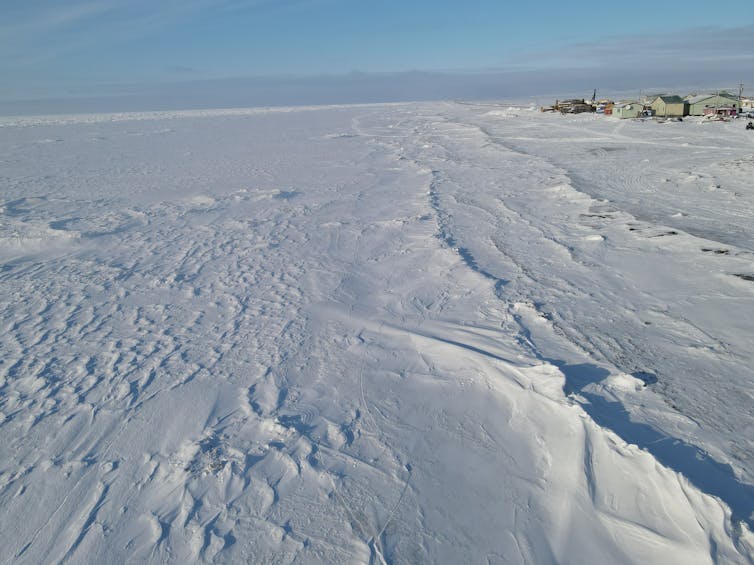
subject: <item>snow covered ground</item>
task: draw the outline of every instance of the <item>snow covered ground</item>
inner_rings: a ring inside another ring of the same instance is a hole
[[[754,136],[739,123],[629,122],[591,116],[560,116],[501,106],[433,103],[393,105],[0,119],[0,563],[234,562],[279,563],[753,563],[754,510]]]

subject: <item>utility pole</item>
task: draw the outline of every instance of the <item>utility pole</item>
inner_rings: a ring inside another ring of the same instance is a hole
[[[744,86],[743,82],[739,82],[739,95],[738,100],[739,104],[738,105],[738,112],[740,112],[742,107],[742,102],[743,90]]]

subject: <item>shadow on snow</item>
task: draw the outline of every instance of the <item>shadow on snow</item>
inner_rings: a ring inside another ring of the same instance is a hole
[[[636,445],[652,454],[661,464],[684,475],[691,483],[704,492],[719,498],[731,508],[733,521],[744,521],[750,529],[754,529],[754,486],[744,483],[737,479],[731,466],[716,461],[700,448],[678,439],[667,436],[649,425],[632,421],[628,412],[620,402],[611,401],[597,394],[585,392],[584,388],[590,384],[601,382],[610,374],[607,370],[589,364],[569,365],[559,361],[551,361],[562,371],[566,379],[563,391],[568,395],[577,393],[588,401],[579,403],[597,424],[614,432],[627,442]]]

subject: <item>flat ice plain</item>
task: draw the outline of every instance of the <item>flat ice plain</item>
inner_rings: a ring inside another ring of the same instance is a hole
[[[0,120],[0,563],[621,563],[752,563],[754,559],[754,136],[740,123],[661,123],[543,114],[524,108],[476,104],[430,103],[366,106],[98,115]]]

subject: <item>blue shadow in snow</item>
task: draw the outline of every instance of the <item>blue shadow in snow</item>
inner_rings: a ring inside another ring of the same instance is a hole
[[[551,360],[565,375],[564,391],[567,395],[576,392],[586,399],[589,403],[580,403],[582,407],[597,424],[618,434],[623,440],[649,452],[663,465],[682,474],[694,485],[702,491],[717,497],[731,508],[733,522],[744,521],[750,529],[754,529],[754,486],[738,480],[730,465],[717,462],[701,449],[678,439],[667,436],[648,425],[632,421],[629,414],[621,403],[610,401],[603,397],[583,390],[587,385],[600,382],[610,374],[606,370],[589,364],[571,365]]]
[[[286,200],[290,200],[299,196],[303,193],[295,190],[291,190],[289,191],[281,191],[272,197],[276,199]]]
[[[442,241],[451,249],[455,249],[466,265],[472,270],[493,282],[496,295],[502,299],[503,288],[510,282],[499,277],[484,268],[479,264],[471,251],[467,248],[459,244],[449,228],[449,214],[441,207],[440,198],[437,188],[437,181],[436,179],[431,182],[429,201],[438,218],[439,230],[437,237]],[[437,175],[437,171],[432,171],[433,175]]]

